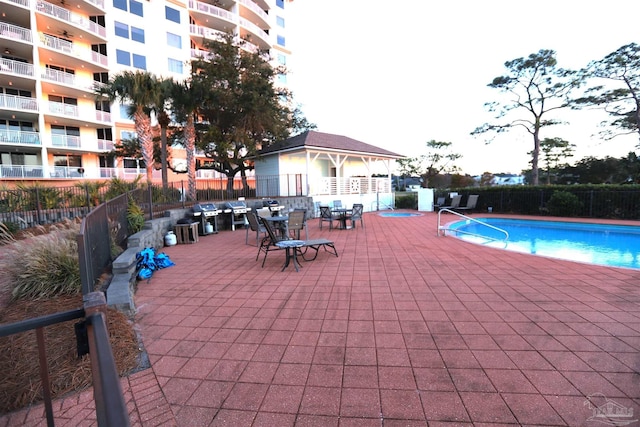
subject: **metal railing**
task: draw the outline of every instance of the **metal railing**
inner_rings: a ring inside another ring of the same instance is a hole
[[[453,231],[458,233],[465,234],[488,239],[489,240],[499,240],[506,241],[509,239],[509,235],[507,231],[503,229],[494,226],[487,223],[460,213],[450,209],[445,208],[438,211],[437,220],[437,236],[446,235],[446,231]],[[441,214],[444,212],[453,214],[466,220],[472,222],[482,225],[502,233],[505,235],[504,239],[500,239],[492,238],[488,236],[475,233],[468,232],[461,230],[449,228],[441,225]]]
[[[60,323],[83,318],[82,327],[75,328],[78,343],[86,343],[91,360],[92,371],[97,420],[99,426],[117,427],[122,426],[126,427],[130,425],[129,417],[108,336],[106,322],[106,301],[103,293],[95,292],[84,295],[84,308],[61,312],[0,326],[0,337],[4,337],[33,330],[35,330],[39,360],[40,372],[47,425],[51,427],[55,426],[49,371],[46,354],[46,346],[44,334],[45,327]],[[78,344],[78,356],[85,354],[86,349]],[[86,337],[82,331],[86,330]]]

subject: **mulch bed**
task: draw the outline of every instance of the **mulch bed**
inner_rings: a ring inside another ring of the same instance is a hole
[[[35,330],[6,337],[0,338],[0,369],[2,373],[0,384],[0,413],[6,413],[42,401],[42,388]],[[92,386],[91,362],[88,354],[78,359],[74,326],[80,319],[45,327],[44,331],[47,359],[53,399]],[[142,350],[132,322],[124,313],[112,308],[108,308],[107,316],[108,330],[113,354],[117,369],[121,377],[139,369]],[[20,300],[10,301],[10,292],[6,284],[0,283],[0,324],[6,324],[49,314],[81,308],[83,304],[81,295],[61,296],[49,300],[35,301]],[[49,231],[44,228],[23,236],[17,236],[17,240],[34,235],[45,234]]]

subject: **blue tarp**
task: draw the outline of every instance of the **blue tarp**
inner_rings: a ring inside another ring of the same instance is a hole
[[[169,267],[175,265],[166,254],[162,253],[156,254],[154,248],[145,248],[136,255],[138,272],[137,277],[140,280],[150,279],[154,271],[160,269]]]

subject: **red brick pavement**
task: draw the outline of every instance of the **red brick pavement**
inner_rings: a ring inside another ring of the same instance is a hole
[[[245,230],[201,237],[197,244],[164,248],[177,266],[156,272],[149,282],[140,282],[136,296],[137,321],[152,367],[122,381],[133,425],[219,426],[310,426],[505,425],[589,425],[594,412],[586,403],[586,396],[601,393],[592,400],[597,406],[607,398],[640,416],[640,271],[595,266],[485,248],[449,237],[436,237],[436,214],[426,213],[421,217],[387,218],[369,212],[364,217],[365,227],[352,230],[319,230],[317,220],[310,221],[310,238],[325,237],[335,241],[340,257],[321,252],[315,262],[303,262],[299,273],[291,268],[281,273],[284,251],[270,253],[263,269],[255,259],[257,247],[245,245]],[[91,391],[56,401],[56,425],[95,425]],[[0,426],[43,425],[41,405],[0,417]]]

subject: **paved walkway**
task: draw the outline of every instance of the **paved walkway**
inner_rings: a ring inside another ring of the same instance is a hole
[[[347,426],[526,425],[605,425],[588,419],[596,414],[593,409],[609,401],[608,407],[626,410],[619,420],[628,421],[640,419],[640,271],[600,267],[484,248],[449,237],[436,237],[436,214],[405,218],[383,218],[374,213],[364,214],[365,229],[320,231],[317,220],[309,222],[309,236],[334,239],[340,258],[323,253],[296,273],[291,267],[281,273],[284,252],[270,252],[264,269],[255,261],[256,247],[245,245],[245,230],[201,237],[197,244],[164,248],[177,266],[156,272],[149,282],[140,283],[136,294],[137,322],[153,367],[122,380],[134,425],[219,426]],[[56,402],[56,425],[94,425],[90,391]],[[40,425],[41,406],[0,418],[0,425]]]

